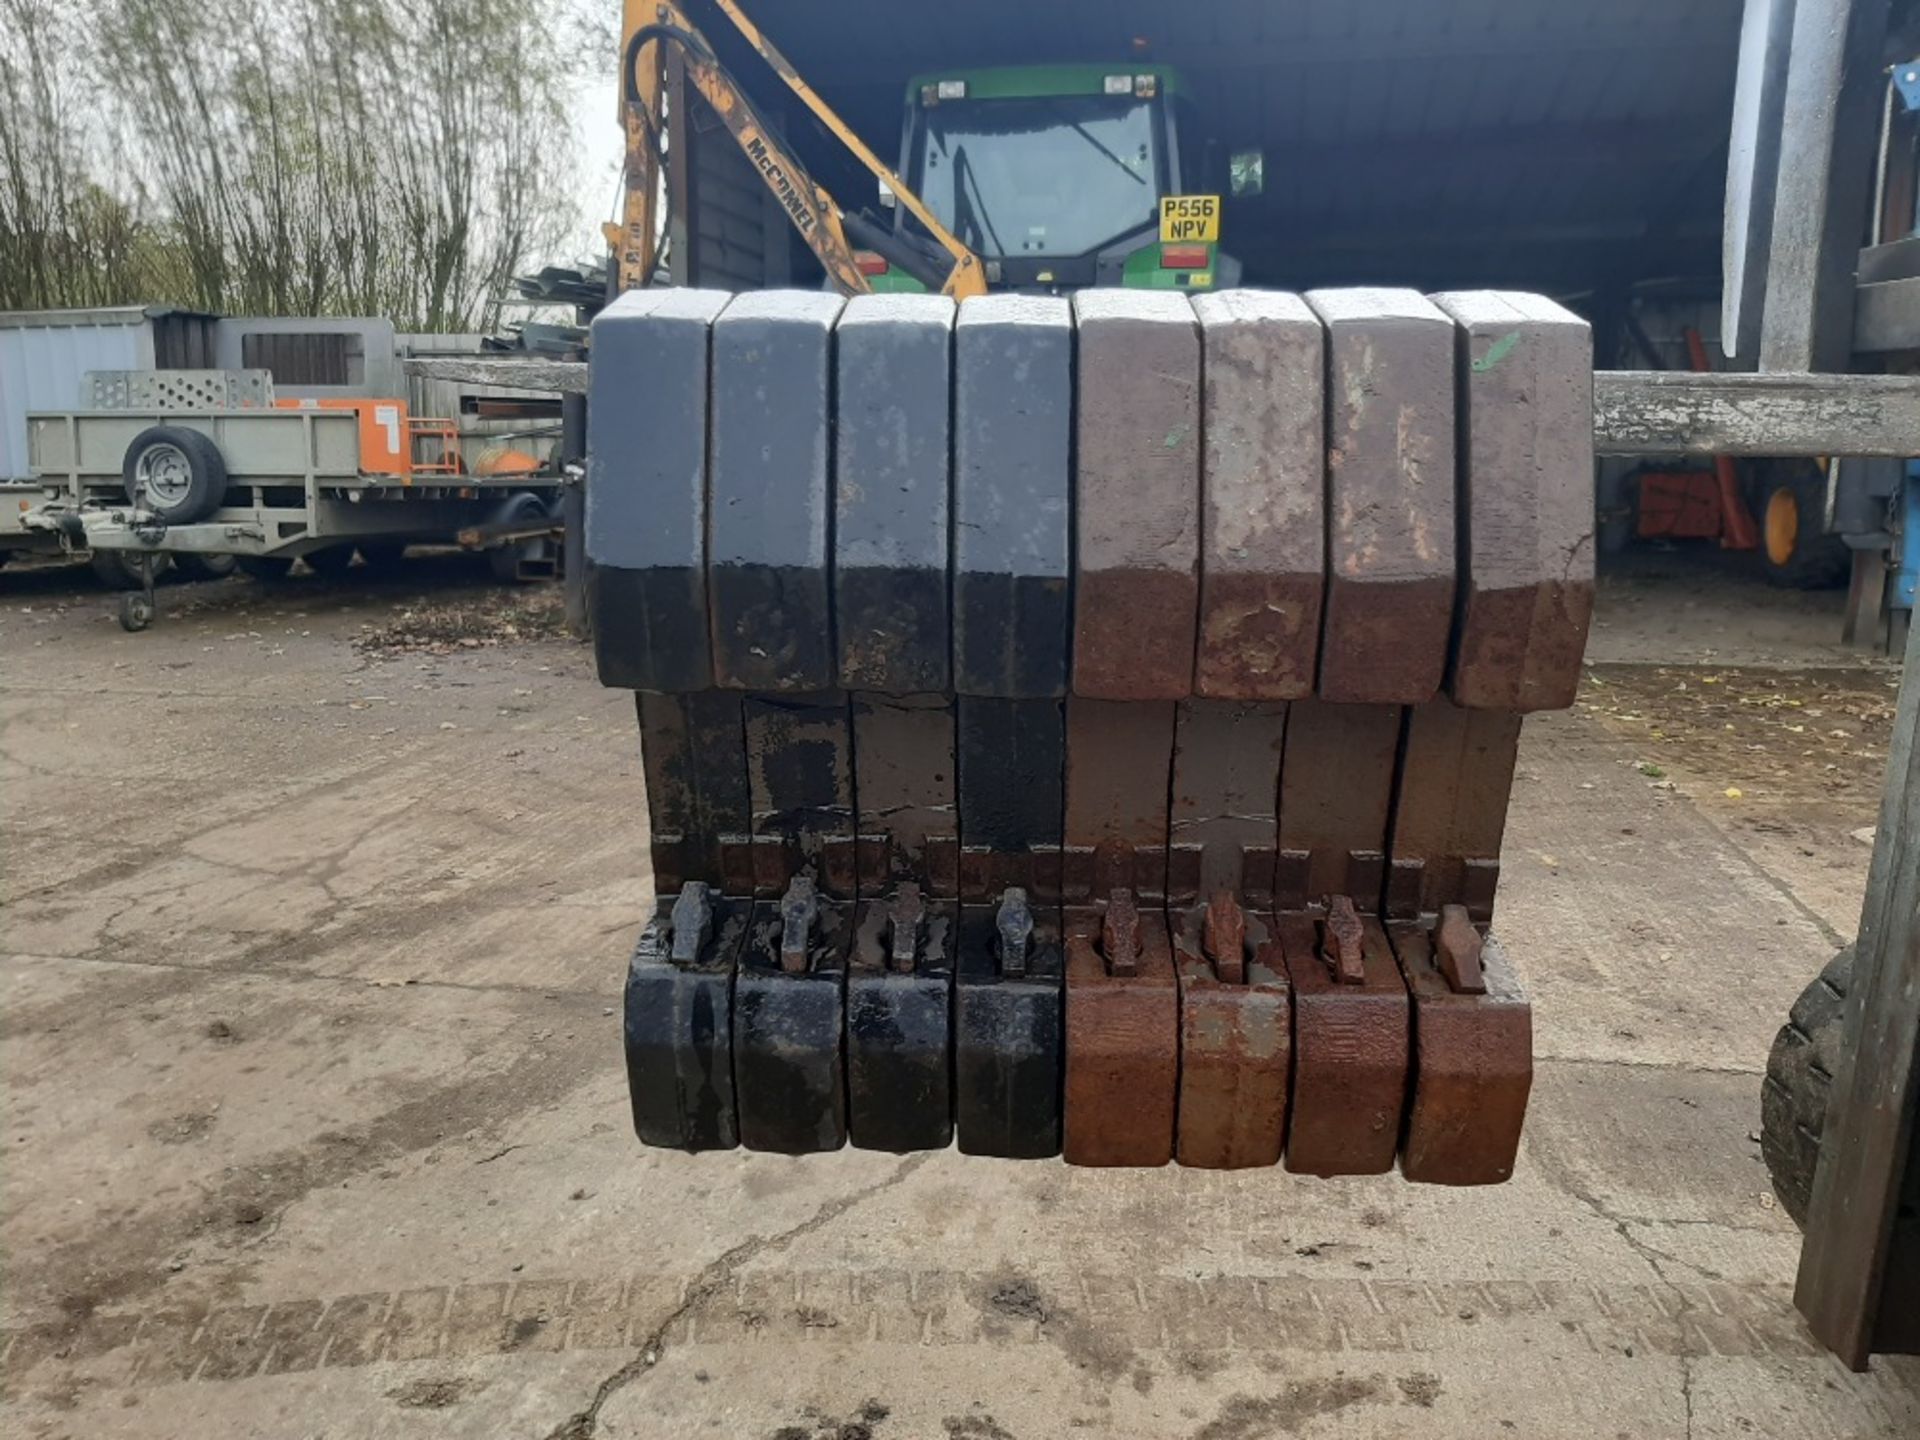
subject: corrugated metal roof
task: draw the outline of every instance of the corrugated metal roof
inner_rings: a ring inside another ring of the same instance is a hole
[[[121,326],[142,324],[150,320],[175,316],[203,319],[218,319],[215,314],[175,306],[135,304],[131,305],[0,312],[0,329]]]
[[[885,155],[897,149],[904,78],[931,68],[1147,56],[1185,71],[1210,134],[1231,147],[1263,147],[1268,193],[1227,218],[1253,279],[1292,284],[1383,278],[1422,284],[1523,283],[1583,289],[1616,274],[1716,273],[1721,194],[1741,0],[1612,0],[1604,5],[1535,0],[982,0],[962,5],[896,4],[883,0],[747,0],[747,9],[808,79]],[[846,175],[829,148],[812,144],[799,141],[827,178]],[[735,67],[747,79],[765,72],[745,57]]]

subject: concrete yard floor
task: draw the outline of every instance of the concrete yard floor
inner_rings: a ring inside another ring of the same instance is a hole
[[[1906,1436],[1920,1435],[1920,1362],[1882,1359],[1857,1377],[1814,1348],[1789,1303],[1798,1233],[1772,1199],[1756,1142],[1760,1069],[1789,1002],[1855,925],[1897,675],[1837,651],[1835,597],[1771,597],[1755,642],[1738,585],[1658,574],[1608,583],[1582,705],[1528,722],[1504,862],[1500,928],[1534,996],[1538,1069],[1528,1135],[1514,1181],[1481,1193],[1258,1173],[1094,1171],[936,1155],[684,1156],[642,1150],[629,1131],[616,1011],[626,952],[649,902],[641,771],[630,698],[596,687],[587,650],[557,635],[550,595],[498,591],[432,564],[378,589],[246,582],[168,589],[154,630],[123,635],[105,597],[60,574],[0,575],[0,814],[4,819],[4,1297],[0,1297],[6,1433],[16,1436],[742,1436],[762,1440],[1034,1440],[1071,1433],[1229,1440],[1274,1436]]]

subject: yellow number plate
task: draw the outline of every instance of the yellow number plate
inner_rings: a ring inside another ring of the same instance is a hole
[[[1164,196],[1160,203],[1160,239],[1162,243],[1217,243],[1219,239],[1221,197],[1217,195]]]

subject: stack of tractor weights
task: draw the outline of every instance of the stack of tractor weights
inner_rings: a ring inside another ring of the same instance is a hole
[[[602,682],[637,692],[657,903],[627,973],[625,1036],[635,1127],[650,1146],[781,1151],[938,1149],[1096,1165],[1272,1166],[1327,1176],[1401,1170],[1412,1181],[1491,1184],[1511,1174],[1531,1078],[1530,1006],[1488,926],[1522,713],[1572,703],[1592,601],[1591,348],[1586,324],[1546,299],[1513,293],[1086,291],[1073,299],[680,291],[625,294],[593,324],[587,535]]]

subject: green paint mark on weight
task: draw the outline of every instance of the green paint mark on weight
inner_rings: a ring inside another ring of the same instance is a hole
[[[1472,370],[1476,373],[1484,373],[1491,370],[1504,361],[1517,345],[1521,335],[1517,331],[1506,334],[1492,344],[1484,355],[1472,362]]]
[[[1170,450],[1178,448],[1185,440],[1191,427],[1185,424],[1177,424],[1166,435],[1163,443],[1165,448]]]

